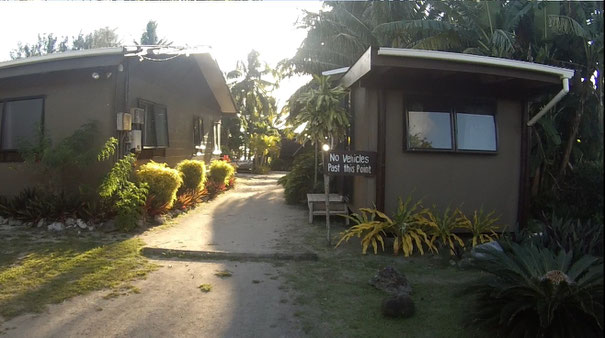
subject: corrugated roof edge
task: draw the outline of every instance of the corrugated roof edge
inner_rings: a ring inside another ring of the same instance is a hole
[[[19,59],[1,62],[0,63],[0,69],[22,66],[26,66],[30,64],[34,64],[41,63],[71,59],[89,57],[109,55],[118,55],[126,53],[126,47],[113,47],[109,48],[102,48],[85,50],[71,51],[67,51],[65,52],[48,54],[40,56],[35,56]]]
[[[498,67],[513,68],[522,70],[539,72],[557,75],[561,78],[566,78],[570,79],[574,74],[574,70],[535,63],[508,59],[460,53],[425,50],[409,49],[389,48],[383,47],[378,49],[377,54],[380,55],[390,56],[409,57],[440,60],[470,63],[488,65]]]

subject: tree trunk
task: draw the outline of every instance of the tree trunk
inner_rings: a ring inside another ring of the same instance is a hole
[[[566,144],[562,159],[560,165],[558,175],[559,179],[564,175],[569,162],[574,143],[575,143],[584,108],[584,99],[583,94],[580,101],[580,108],[577,110],[571,125],[570,132]]]
[[[317,184],[317,177],[318,159],[318,144],[319,143],[315,142],[315,146],[314,161],[314,184],[313,186],[314,190]]]

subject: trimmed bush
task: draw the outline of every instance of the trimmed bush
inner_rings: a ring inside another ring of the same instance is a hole
[[[195,160],[183,160],[177,164],[176,169],[180,172],[183,182],[181,189],[185,190],[196,191],[203,190],[206,179],[205,165],[204,162]]]
[[[170,209],[176,199],[176,192],[183,182],[178,170],[170,168],[164,163],[158,163],[151,161],[141,166],[137,172],[137,176],[140,181],[146,183],[149,187],[149,192],[148,196],[151,200],[151,207],[154,208]]]
[[[229,163],[225,161],[221,160],[215,160],[211,162],[209,169],[208,180],[209,180],[216,184],[225,184],[223,185],[228,186],[235,173],[235,168]]]

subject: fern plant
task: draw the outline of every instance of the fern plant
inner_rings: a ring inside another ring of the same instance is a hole
[[[603,337],[603,264],[601,259],[586,254],[574,262],[572,252],[561,251],[557,254],[550,250],[529,245],[522,246],[512,243],[504,246],[506,251],[500,251],[493,248],[476,248],[477,252],[482,254],[473,259],[473,267],[485,273],[482,278],[468,286],[466,292],[475,296],[476,303],[474,310],[469,313],[469,323],[480,326],[502,336],[517,337]]]
[[[470,231],[472,235],[471,243],[472,247],[498,239],[498,235],[495,231],[500,227],[497,224],[500,218],[495,216],[495,210],[485,214],[484,209],[479,210],[475,210],[471,219],[462,213],[460,215],[461,227]]]
[[[419,224],[427,227],[428,229],[430,239],[429,244],[436,248],[435,243],[439,244],[440,248],[448,248],[451,256],[456,254],[457,245],[461,248],[465,247],[463,240],[453,231],[462,228],[463,223],[461,213],[459,209],[452,209],[448,206],[443,212],[442,214],[437,214],[435,205],[433,207],[433,211],[426,209],[423,211],[421,217],[419,217]]]

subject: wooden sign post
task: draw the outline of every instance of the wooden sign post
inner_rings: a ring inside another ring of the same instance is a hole
[[[331,151],[325,152],[324,161],[324,186],[325,198],[327,238],[328,245],[331,245],[331,236],[329,202],[329,186],[330,176],[363,176],[370,177],[375,176],[377,152],[357,151]]]

